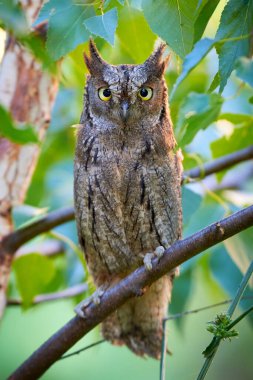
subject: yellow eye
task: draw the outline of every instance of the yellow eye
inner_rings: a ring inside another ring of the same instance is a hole
[[[149,87],[145,87],[141,88],[138,92],[138,95],[141,99],[147,101],[145,100],[149,100],[151,99],[153,94],[153,90]]]
[[[99,98],[104,101],[109,101],[111,98],[112,97],[111,90],[105,87],[103,87],[98,90],[98,92]]]

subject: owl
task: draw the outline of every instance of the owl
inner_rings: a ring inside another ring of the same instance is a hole
[[[114,285],[139,266],[145,263],[147,270],[152,270],[151,259],[154,255],[159,255],[174,242],[181,238],[181,160],[176,147],[169,110],[167,90],[164,74],[169,58],[163,58],[165,44],[161,44],[142,65],[110,65],[101,58],[93,41],[89,41],[90,56],[83,55],[89,72],[86,83],[83,110],[77,134],[77,141],[74,170],[74,191],[76,219],[79,241],[84,253],[89,270],[98,289],[96,299],[98,303],[103,290]],[[141,297],[137,297],[128,301],[102,323],[102,333],[105,339],[116,345],[126,344],[136,355],[159,358],[162,338],[162,321],[167,312],[175,270],[152,284]],[[82,316],[82,307],[76,309],[78,314]]]

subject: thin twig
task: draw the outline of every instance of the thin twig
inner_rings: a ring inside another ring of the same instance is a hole
[[[249,267],[240,284],[236,294],[231,304],[228,309],[227,314],[230,318],[231,318],[240,300],[245,289],[252,274],[253,270],[253,261],[252,261]],[[208,371],[216,353],[221,342],[222,338],[214,336],[210,344],[211,347],[212,345],[212,353],[207,357],[201,370],[198,376],[197,380],[203,380],[205,377]]]
[[[216,307],[224,305],[232,302],[232,299],[228,299],[230,300],[225,300],[218,303],[213,304],[203,307],[196,309],[175,314],[171,315],[164,320],[167,321],[183,317],[184,316],[196,313],[210,309]],[[245,296],[240,299],[242,300],[253,299],[253,296]]]
[[[50,301],[58,300],[73,297],[82,294],[86,291],[88,290],[88,285],[85,283],[81,284],[79,284],[66,289],[62,291],[46,294],[39,295],[35,297],[33,302],[32,305],[35,305]],[[22,300],[18,299],[8,299],[7,302],[7,306],[18,306],[22,305]]]
[[[166,326],[166,322],[169,320],[177,319],[183,317],[183,316],[193,314],[199,312],[229,303],[233,300],[231,299],[229,300],[225,300],[221,302],[196,309],[188,311],[181,313],[174,314],[169,317],[164,319],[163,322],[163,330],[165,333]],[[69,354],[65,355],[58,359],[59,360],[65,359],[78,354],[86,350],[106,341],[105,339],[98,341],[91,344]],[[167,352],[166,345],[166,339],[163,338],[162,347],[162,357],[166,357],[165,356]],[[164,363],[160,363],[160,379],[164,379],[163,368],[165,368],[165,361]],[[241,319],[251,311],[253,307],[249,309],[240,316],[240,320]],[[245,296],[247,297],[243,297],[240,299],[253,299],[253,296]],[[230,327],[231,329],[232,327],[232,323]],[[163,336],[164,338],[164,334],[163,332]],[[237,320],[233,321],[236,322]]]
[[[96,326],[129,299],[137,294],[142,290],[179,265],[207,249],[253,225],[253,206],[251,206],[213,224],[185,239],[177,241],[166,251],[161,259],[155,258],[152,262],[152,271],[147,271],[144,266],[140,267],[105,292],[98,306],[91,302],[85,309],[85,319],[76,316],[72,319],[52,336],[19,367],[8,379],[20,379],[25,380],[38,378],[58,359],[71,347],[88,332]]]
[[[64,355],[58,359],[58,361],[61,360],[71,357],[75,355],[77,355],[82,352],[95,346],[105,342],[106,340],[104,339],[99,341],[98,341],[82,348],[83,349],[80,349],[72,353]]]

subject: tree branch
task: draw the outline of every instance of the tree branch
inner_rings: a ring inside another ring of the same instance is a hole
[[[42,256],[53,257],[65,253],[65,246],[62,241],[54,239],[49,239],[47,240],[33,243],[25,246],[21,246],[16,252],[15,257],[18,257],[22,256],[36,252],[39,252]]]
[[[81,284],[79,284],[63,290],[61,291],[56,292],[52,293],[44,294],[39,295],[34,298],[33,305],[35,305],[46,302],[56,300],[73,297],[81,294],[88,290],[88,285],[85,283]],[[8,299],[7,301],[7,305],[10,306],[18,306],[22,305],[22,301],[18,299]]]
[[[183,173],[183,182],[187,181],[190,177],[190,179],[196,178],[197,179],[203,178],[223,170],[229,168],[234,165],[253,158],[253,144],[251,146],[233,153],[229,154],[207,163],[200,167],[200,166],[192,169]]]
[[[130,298],[136,296],[140,295],[145,291],[145,287],[149,285],[179,265],[201,252],[253,225],[253,205],[211,225],[191,236],[183,240],[178,241],[165,251],[164,255],[160,260],[156,259],[153,260],[153,269],[149,272],[142,266],[104,293],[100,304],[95,306],[92,302],[85,310],[86,316],[85,320],[77,316],[71,320],[50,338],[21,365],[9,378],[10,380],[20,379],[24,380],[37,378],[41,375],[72,346],[88,332],[98,324]]]
[[[14,254],[18,248],[33,238],[42,233],[46,232],[59,225],[74,219],[74,209],[70,207],[71,208],[65,208],[52,212],[31,224],[19,229],[12,233],[4,237],[1,243],[0,248],[0,257],[3,252],[5,252],[10,255]]]

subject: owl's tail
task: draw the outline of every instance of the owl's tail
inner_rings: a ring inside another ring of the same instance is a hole
[[[136,354],[140,356],[147,355],[157,359],[160,358],[162,339],[162,322],[167,314],[168,304],[170,300],[173,280],[174,275],[167,275],[155,282],[146,292],[142,297],[129,300],[113,314],[106,319],[102,324],[102,333],[105,339],[116,345],[126,345]]]

